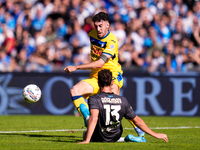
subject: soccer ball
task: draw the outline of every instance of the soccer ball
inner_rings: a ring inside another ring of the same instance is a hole
[[[34,103],[40,100],[41,96],[41,91],[39,87],[37,85],[33,84],[30,84],[25,87],[24,88],[22,94],[23,97],[26,102],[30,103]]]

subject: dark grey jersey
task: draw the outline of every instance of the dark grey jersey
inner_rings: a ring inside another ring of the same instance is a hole
[[[92,141],[97,142],[115,142],[120,138],[123,131],[123,129],[121,123],[122,118],[124,117],[127,119],[132,119],[136,116],[130,105],[125,97],[119,96],[112,93],[105,93],[104,92],[91,96],[88,100],[89,108],[92,109],[98,109],[99,111],[98,121],[94,132],[92,137]]]

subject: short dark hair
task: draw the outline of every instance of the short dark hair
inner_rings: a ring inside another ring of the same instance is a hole
[[[112,72],[110,70],[106,69],[99,71],[98,74],[98,83],[100,87],[110,86],[112,81]]]
[[[97,13],[97,14],[93,16],[92,21],[95,22],[100,22],[102,20],[110,22],[108,21],[110,21],[109,16],[107,13],[104,12],[101,12]]]

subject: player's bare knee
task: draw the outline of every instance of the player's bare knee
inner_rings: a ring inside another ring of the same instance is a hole
[[[78,90],[78,89],[74,87],[70,90],[71,96],[75,96],[79,95]]]

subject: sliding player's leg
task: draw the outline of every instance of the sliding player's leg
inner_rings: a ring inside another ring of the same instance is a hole
[[[129,134],[125,137],[120,137],[120,139],[116,142],[146,142],[146,141],[144,137],[139,137],[141,136],[136,137],[133,135]]]
[[[146,142],[145,138],[141,136],[136,137],[133,135],[129,134],[124,138],[124,142]]]
[[[114,82],[112,83],[114,83],[112,87],[112,92],[113,92],[118,95],[119,95],[120,91],[121,86],[122,88],[123,83],[123,79],[121,75],[120,74],[116,75],[118,74],[114,75],[116,74],[113,75]],[[144,132],[140,129],[131,121],[127,119],[132,125],[137,133],[140,137],[145,135],[145,132]]]
[[[139,137],[144,137],[145,133],[145,132],[138,128],[131,120],[127,119],[132,125],[134,128]]]

